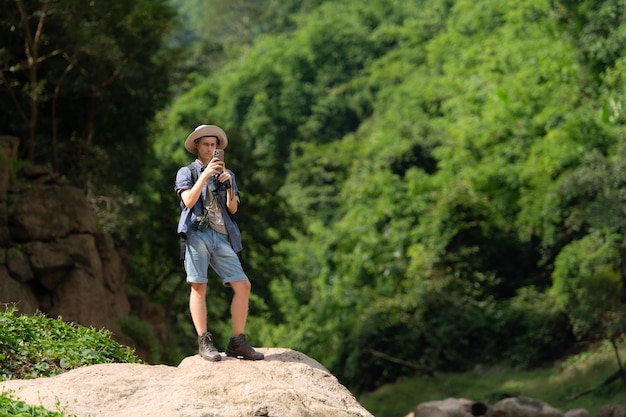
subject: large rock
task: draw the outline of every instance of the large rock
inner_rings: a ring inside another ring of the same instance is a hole
[[[21,282],[25,283],[33,280],[34,276],[30,264],[28,257],[23,252],[16,248],[9,248],[6,252],[6,263],[8,270],[12,277]]]
[[[222,362],[208,362],[196,356],[186,358],[178,366],[127,364],[107,364],[84,367],[55,377],[1,382],[2,390],[13,390],[14,396],[33,405],[41,405],[51,410],[59,409],[79,417],[242,417],[246,416],[285,417],[373,417],[336,378],[317,362],[303,354],[289,349],[270,348],[258,349],[266,355],[264,361],[244,361],[223,356]]]
[[[519,396],[521,397],[513,397],[504,399],[498,402],[489,408],[488,417],[563,417],[563,414],[558,410],[546,403],[538,400]]]
[[[0,304],[15,305],[18,313],[31,314],[38,310],[53,317],[61,316],[65,320],[87,326],[109,329],[118,341],[128,343],[123,337],[119,324],[119,318],[129,316],[130,306],[125,291],[126,270],[111,236],[98,230],[95,214],[82,190],[68,185],[56,174],[45,167],[26,164],[16,173],[11,171],[11,159],[16,157],[18,141],[14,138],[0,136]],[[16,175],[12,185],[11,175]]]
[[[130,306],[127,297],[120,293],[116,296],[105,288],[102,281],[80,269],[73,269],[65,278],[56,289],[53,296],[52,304],[48,310],[49,315],[53,317],[61,317],[65,320],[83,324],[97,328],[107,328],[117,335],[122,334],[117,321],[122,317],[129,316]]]
[[[39,303],[33,292],[32,288],[28,285],[21,283],[10,276],[5,266],[0,263],[0,304],[15,304],[15,306],[22,314],[34,314],[37,310],[39,306]]]
[[[546,403],[535,399],[520,396],[507,398],[500,401],[493,405],[482,402],[473,402],[467,399],[459,398],[448,398],[444,400],[431,401],[418,404],[413,411],[404,417],[479,417],[483,416],[490,417],[589,417],[589,412],[583,408],[569,410],[564,414]],[[626,406],[604,406],[597,417],[626,417]]]
[[[471,410],[472,401],[467,399],[447,398],[448,399],[425,402],[420,404],[414,409],[414,417],[472,417]]]
[[[608,404],[602,407],[601,407],[598,413],[598,417],[626,417],[626,406],[622,405]]]
[[[565,412],[564,417],[591,417],[589,411],[583,408],[577,408],[575,409],[569,410]]]
[[[40,186],[24,187],[16,190],[10,195],[8,221],[12,240],[19,242],[34,241],[49,241],[76,233],[95,233],[97,229],[96,219],[92,208],[89,204],[82,190],[68,185],[38,185]]]

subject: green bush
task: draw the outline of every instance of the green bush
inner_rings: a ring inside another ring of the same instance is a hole
[[[42,407],[31,406],[21,401],[17,401],[13,399],[6,393],[0,393],[0,412],[2,416],[31,417],[61,417],[67,414],[47,410]]]
[[[61,318],[53,319],[46,317],[42,314],[16,316],[13,309],[0,313],[0,380],[15,379],[24,379],[56,375],[65,371],[83,366],[104,363],[136,363],[140,362],[131,349],[112,340],[109,330],[99,330],[65,322]],[[67,415],[61,412],[49,411],[41,407],[35,407],[11,398],[9,392],[0,393],[0,415],[24,417],[59,417]]]
[[[510,300],[504,302],[496,312],[497,332],[495,336],[499,342],[495,347],[502,353],[497,359],[507,365],[524,369],[531,369],[552,363],[565,355],[575,352],[577,346],[575,337],[567,315],[555,307],[553,298],[542,293],[533,287],[521,288],[517,296]]]
[[[64,322],[61,318],[55,319],[48,318],[41,314],[16,316],[13,311],[0,313],[0,380],[13,379],[23,379],[55,375],[65,371],[87,365],[118,362],[127,363],[139,363],[132,349],[121,345],[112,339],[109,330],[98,330]]]
[[[335,356],[310,349],[305,350],[324,360],[342,382],[357,392],[365,392],[416,373],[429,375],[435,372],[465,372],[478,364],[489,366],[503,365],[524,369],[531,369],[551,363],[574,349],[576,342],[566,315],[551,307],[553,300],[532,287],[522,289],[517,296],[509,300],[482,300],[470,293],[471,286],[455,286],[456,280],[449,280],[448,284],[441,283],[440,287],[434,286],[419,293],[399,295],[385,299],[380,298],[369,303],[367,311],[359,312],[351,323],[348,316],[344,321],[348,324],[332,333],[345,332],[348,343],[341,344]],[[308,343],[319,343],[316,338]]]
[[[130,337],[137,343],[138,343],[149,352],[149,359],[151,363],[160,363],[163,359],[161,354],[159,341],[154,329],[149,323],[133,316],[130,316],[126,318],[122,318],[119,322],[122,330],[124,334]]]

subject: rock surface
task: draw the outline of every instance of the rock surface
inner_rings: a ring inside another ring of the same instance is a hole
[[[244,361],[223,356],[221,362],[208,362],[197,356],[187,357],[177,366],[133,364],[106,364],[83,367],[54,377],[0,382],[1,390],[12,390],[11,396],[33,405],[41,405],[52,411],[60,410],[79,417],[155,417],[242,417],[246,416],[293,417],[373,417],[335,377],[318,362],[297,351],[280,348],[261,349],[267,359],[260,361]]]
[[[447,398],[448,399],[431,401],[419,404],[415,409],[413,415],[415,417],[473,417],[469,410],[473,402],[467,399]]]
[[[557,409],[544,402],[535,399],[524,397],[514,397],[504,399],[493,405],[489,410],[490,417],[561,417],[564,415]]]
[[[52,317],[61,317],[65,320],[96,328],[108,328],[120,342],[129,342],[122,339],[118,319],[129,316],[130,306],[124,287],[126,272],[122,259],[111,236],[98,230],[97,221],[93,209],[83,191],[66,183],[63,179],[45,167],[26,164],[13,173],[11,163],[16,158],[19,141],[14,137],[0,135],[0,305],[16,306],[19,313],[30,314],[40,311]]]

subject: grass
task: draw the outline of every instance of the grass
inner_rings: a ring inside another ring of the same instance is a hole
[[[65,322],[60,319],[51,319],[41,314],[16,316],[13,309],[0,313],[0,380],[32,378],[50,376],[83,366],[104,363],[140,363],[133,350],[114,341],[108,330],[98,330]],[[66,416],[64,412],[49,411],[39,407],[34,407],[12,398],[10,392],[2,392],[0,396],[0,415],[26,417],[53,417]]]
[[[563,412],[576,408],[583,408],[589,411],[592,416],[596,415],[602,406],[608,404],[626,404],[626,386],[618,379],[605,387],[575,399],[576,395],[586,390],[600,386],[604,380],[618,370],[616,358],[610,344],[606,343],[546,368],[526,371],[504,367],[497,367],[458,374],[439,374],[432,378],[425,376],[418,376],[384,386],[373,392],[362,395],[358,399],[361,404],[376,417],[403,417],[412,411],[416,405],[423,402],[448,398],[465,398],[475,401],[481,401],[493,404],[505,396],[511,395],[528,397],[543,401]],[[620,344],[620,358],[626,357],[626,349],[623,340]]]

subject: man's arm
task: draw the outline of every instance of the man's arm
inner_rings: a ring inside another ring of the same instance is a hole
[[[226,203],[228,210],[231,214],[235,214],[237,212],[240,202],[239,196],[236,194],[232,186],[227,191]]]

